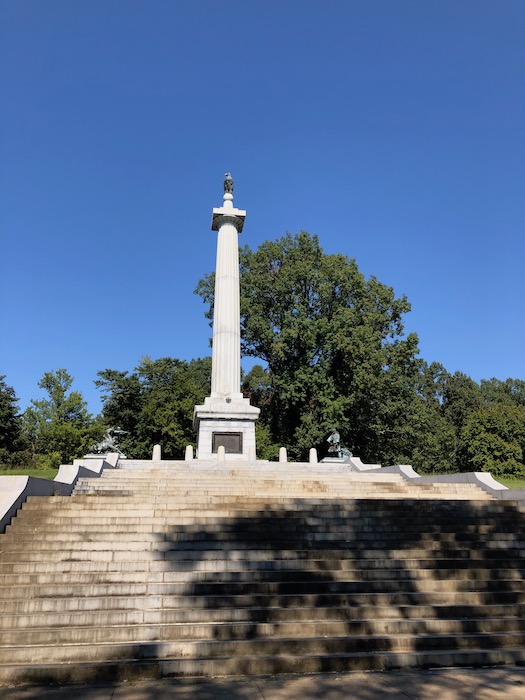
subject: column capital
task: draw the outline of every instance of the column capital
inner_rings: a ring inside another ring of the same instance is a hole
[[[225,224],[233,224],[239,233],[243,230],[244,221],[246,216],[246,211],[234,208],[235,207],[221,207],[219,208],[214,208],[212,214],[212,219],[211,230],[216,231],[220,230],[220,227]]]

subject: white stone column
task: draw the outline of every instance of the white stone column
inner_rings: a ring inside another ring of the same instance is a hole
[[[246,212],[233,208],[233,195],[225,192],[223,208],[213,210],[212,230],[218,230],[215,282],[212,359],[211,398],[243,398],[240,389],[240,305],[239,282],[238,233],[242,228]]]
[[[240,387],[240,308],[238,234],[242,231],[246,212],[233,207],[233,181],[228,173],[226,180],[223,207],[213,209],[212,230],[218,231],[214,308],[211,391],[202,404],[194,407],[194,426],[198,433],[197,444],[197,460],[228,460],[254,461],[256,457],[255,423],[261,410],[250,405],[249,400],[243,397]]]

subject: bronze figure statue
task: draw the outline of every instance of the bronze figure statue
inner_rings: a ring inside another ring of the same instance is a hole
[[[91,449],[92,453],[97,454],[117,453],[122,456],[124,456],[117,444],[118,437],[128,433],[129,432],[118,428],[110,428],[105,431],[103,439],[101,442],[95,444]]]
[[[233,195],[234,183],[234,181],[231,175],[228,171],[225,175],[224,186],[224,193],[228,193]]]
[[[340,439],[340,435],[336,428],[333,428],[331,433],[327,440],[329,444],[328,453],[338,458],[348,458],[353,456],[352,452],[342,445]]]

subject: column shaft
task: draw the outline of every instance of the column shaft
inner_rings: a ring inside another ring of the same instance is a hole
[[[241,396],[240,387],[240,307],[239,282],[238,237],[237,228],[232,223],[225,223],[220,226],[218,234],[215,287],[213,333],[211,397],[230,397],[235,398]]]

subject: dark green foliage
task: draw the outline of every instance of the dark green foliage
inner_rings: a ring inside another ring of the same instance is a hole
[[[161,358],[154,361],[147,357],[142,359],[134,373],[105,370],[98,373],[97,386],[103,389],[103,420],[107,427],[120,427],[130,433],[119,442],[127,457],[150,458],[154,444],[161,444],[164,458],[182,458],[186,445],[195,443],[192,421],[194,406],[202,402],[209,391],[211,376],[211,363],[210,358],[192,360],[188,362],[172,358]]]
[[[494,404],[494,403],[512,406],[521,406],[525,408],[525,381],[511,378],[502,381],[495,378],[488,380],[482,380],[480,387],[481,394],[484,403]]]
[[[73,378],[64,368],[59,370],[45,373],[39,383],[39,387],[47,392],[48,398],[30,401],[32,405],[23,413],[22,420],[25,437],[30,447],[35,466],[54,467],[85,455],[94,437],[93,420],[80,393],[71,389]]]
[[[465,471],[490,471],[494,476],[525,477],[525,407],[500,404],[491,404],[473,412],[465,422],[461,437],[461,449]]]
[[[11,452],[19,448],[21,427],[18,405],[18,399],[13,388],[7,385],[5,381],[5,375],[0,375],[0,450],[6,453]]]
[[[455,428],[457,437],[459,438],[464,424],[469,415],[474,411],[481,407],[483,400],[481,394],[479,385],[473,380],[465,374],[461,372],[457,372],[452,375],[448,374],[444,379],[443,386],[443,405],[442,410],[445,417]]]
[[[102,424],[96,441],[100,441],[105,428],[120,428],[129,433],[119,439],[119,444],[123,452],[131,457],[137,456],[136,444],[137,440],[137,428],[143,405],[143,389],[138,373],[127,374],[129,372],[107,369],[98,372],[98,379],[94,381],[96,386],[102,390],[103,409],[101,418]]]
[[[513,379],[483,381],[480,386],[464,373],[449,374],[442,365],[417,359],[417,337],[413,334],[404,337],[402,318],[411,308],[405,297],[396,298],[392,289],[373,277],[366,280],[353,260],[341,255],[325,255],[316,237],[303,232],[263,243],[255,252],[248,247],[240,251],[242,350],[244,355],[259,358],[267,367],[256,365],[243,381],[243,393],[261,409],[259,445],[267,457],[275,459],[280,445],[286,446],[292,458],[306,457],[309,447],[316,446],[321,454],[326,454],[326,438],[332,426],[338,426],[344,444],[366,461],[388,463],[411,463],[421,473],[450,472],[473,467],[473,456],[465,447],[464,427],[475,412],[490,404],[501,420],[492,432],[511,446],[504,434],[504,407],[525,406],[525,381]],[[200,281],[196,290],[208,305],[207,318],[213,315],[214,275]],[[514,446],[508,453],[519,459]]]
[[[403,337],[402,315],[411,309],[406,298],[396,298],[392,289],[373,278],[366,280],[353,260],[341,255],[328,255],[323,252],[316,237],[303,232],[295,236],[288,235],[274,242],[264,242],[255,253],[247,246],[240,253],[242,350],[245,355],[259,358],[267,364],[267,376],[259,386],[244,386],[253,393],[262,410],[261,422],[269,427],[272,444],[287,446],[292,457],[305,457],[310,447],[317,446],[324,454],[326,437],[333,425],[339,427],[346,445],[365,459],[374,458],[389,462],[398,460],[399,452],[397,434],[401,430],[416,369],[417,336]],[[213,275],[199,283],[197,291],[210,306],[208,316],[212,314],[213,294]]]

